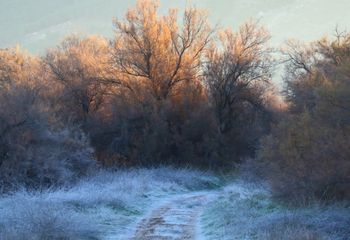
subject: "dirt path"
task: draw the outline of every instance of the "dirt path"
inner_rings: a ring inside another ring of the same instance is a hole
[[[209,199],[207,194],[201,193],[203,194],[190,195],[186,195],[172,200],[153,210],[150,215],[142,220],[137,227],[134,235],[130,240],[177,240],[196,239],[197,235],[197,227],[200,215],[204,206],[208,203]]]

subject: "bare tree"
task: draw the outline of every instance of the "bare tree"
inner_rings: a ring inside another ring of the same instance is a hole
[[[281,51],[284,57],[283,63],[287,63],[286,69],[288,74],[292,77],[296,77],[297,75],[304,74],[311,74],[314,66],[317,61],[317,53],[315,50],[315,45],[306,45],[299,41],[293,40],[288,40],[285,45],[285,46]]]
[[[262,87],[269,83],[273,64],[270,54],[272,50],[266,46],[269,39],[269,34],[255,22],[248,22],[239,28],[238,32],[235,33],[229,30],[222,32],[219,39],[220,43],[219,47],[213,47],[207,57],[208,61],[205,67],[204,73],[204,79],[209,91],[219,124],[219,129],[222,133],[230,131],[234,121],[238,116],[244,112],[241,108],[248,104],[253,107],[260,107],[264,91]]]
[[[12,84],[19,84],[23,83],[27,84],[34,81],[31,78],[31,76],[35,75],[38,69],[38,65],[39,59],[36,58],[22,52],[20,48],[0,49],[0,88],[3,87],[3,88]]]
[[[304,108],[309,109],[314,108],[319,94],[316,90],[330,80],[329,77],[338,74],[338,79],[341,75],[341,71],[337,68],[345,62],[349,60],[350,50],[350,39],[349,34],[336,28],[334,39],[329,39],[325,37],[317,41],[306,44],[293,40],[288,41],[282,51],[284,58],[282,62],[286,64],[284,78],[286,85],[284,93],[288,102],[292,103],[292,111],[297,112],[304,111]]]
[[[57,100],[65,106],[62,107],[66,110],[69,109],[83,124],[89,115],[94,113],[99,110],[103,101],[106,90],[106,83],[109,82],[108,63],[109,50],[107,41],[103,38],[93,37],[82,39],[73,36],[63,41],[61,45],[55,49],[48,52],[44,60],[50,71],[53,79],[57,83],[61,93]]]
[[[113,42],[113,63],[116,70],[120,74],[129,82],[137,83],[137,85],[142,85],[155,99],[160,100],[167,99],[177,85],[182,82],[196,79],[200,71],[201,58],[211,39],[212,31],[209,26],[207,20],[207,16],[204,12],[194,8],[189,8],[185,10],[182,21],[183,26],[179,26],[177,14],[177,10],[170,10],[168,15],[162,16],[157,15],[159,5],[158,1],[150,0],[139,0],[135,9],[128,10],[125,21],[115,20],[116,32],[116,36]]]

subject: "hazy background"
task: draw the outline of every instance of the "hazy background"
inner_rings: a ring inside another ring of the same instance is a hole
[[[107,36],[113,36],[112,17],[122,17],[127,8],[135,4],[135,0],[128,1],[124,0],[0,0],[0,47],[7,47],[19,44],[33,53],[43,52],[45,48],[55,46],[65,36],[72,33],[87,34],[101,34]],[[213,23],[219,23],[224,26],[236,27],[241,23],[250,18],[259,18],[267,27],[273,35],[272,43],[276,45],[288,38],[298,38],[304,40],[310,40],[315,39],[327,33],[331,34],[336,24],[343,28],[350,28],[350,0],[191,0],[197,6],[209,9]],[[170,7],[185,8],[187,0],[161,0],[162,9]]]
[[[38,54],[43,53],[47,48],[56,46],[68,34],[101,34],[108,37],[113,36],[113,28],[112,21],[113,17],[122,18],[128,8],[134,5],[137,0],[14,0],[0,0],[0,48],[14,46],[18,44],[33,53]],[[258,19],[268,28],[272,35],[272,43],[276,48],[288,38],[295,38],[306,41],[314,40],[326,34],[333,34],[335,26],[339,25],[340,29],[350,29],[350,0],[344,0],[191,0],[161,0],[161,7],[163,12],[170,7],[176,7],[182,9],[191,2],[197,6],[209,9],[211,20],[214,24],[218,23],[222,26],[237,28],[243,22],[251,18]],[[280,83],[280,74],[276,74],[273,81]]]

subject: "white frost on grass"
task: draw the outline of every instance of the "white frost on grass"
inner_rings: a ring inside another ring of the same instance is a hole
[[[30,240],[43,239],[116,239],[127,232],[140,216],[156,201],[170,195],[213,187],[218,183],[218,179],[209,174],[198,171],[168,168],[149,169],[127,170],[113,172],[103,171],[78,183],[70,188],[32,192],[22,191],[9,195],[0,197],[0,240],[13,240],[26,239]]]
[[[350,233],[350,210],[349,206],[343,205],[332,205],[324,206],[316,204],[299,208],[288,208],[278,204],[272,200],[269,193],[265,187],[259,187],[238,182],[225,188],[220,197],[207,208],[201,219],[203,235],[205,239],[226,240],[322,240],[344,240],[349,239]]]

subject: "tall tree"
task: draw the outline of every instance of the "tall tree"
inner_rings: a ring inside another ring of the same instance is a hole
[[[100,109],[106,90],[106,84],[109,78],[109,52],[108,43],[105,39],[98,37],[91,37],[83,39],[73,36],[66,39],[55,49],[49,51],[44,60],[50,71],[52,78],[60,90],[60,95],[58,99],[61,103],[62,110],[68,117],[78,121],[84,125],[89,117]]]
[[[142,85],[152,97],[158,100],[163,100],[168,98],[174,91],[179,84],[183,82],[196,80],[200,72],[200,67],[203,54],[211,39],[212,31],[209,26],[206,13],[194,8],[187,8],[184,12],[181,25],[178,20],[178,11],[174,9],[169,10],[169,14],[162,16],[158,16],[159,1],[151,0],[138,0],[136,8],[128,10],[124,21],[115,20],[116,36],[113,42],[113,60],[114,66],[117,71],[128,83],[129,89],[135,90],[135,86],[130,88],[130,84]]]
[[[219,129],[222,134],[228,132],[235,126],[234,121],[238,119],[244,112],[244,108],[252,107],[257,109],[262,107],[264,92],[264,86],[270,82],[272,66],[273,62],[270,55],[271,50],[267,45],[269,39],[269,35],[264,28],[258,26],[258,24],[253,22],[248,22],[239,28],[238,32],[233,32],[230,30],[223,31],[219,37],[219,47],[214,46],[209,52],[207,56],[208,60],[204,70],[205,82],[207,85],[214,109],[219,125]]]

